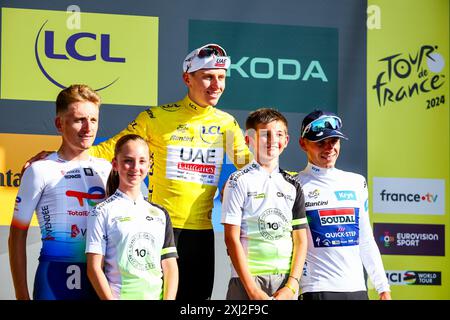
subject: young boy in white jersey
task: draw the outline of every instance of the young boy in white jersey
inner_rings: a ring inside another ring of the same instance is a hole
[[[297,179],[301,184],[305,195],[305,204],[309,227],[308,234],[308,249],[304,272],[301,280],[302,300],[367,300],[368,298],[363,268],[365,268],[382,300],[391,300],[390,289],[385,273],[380,253],[373,237],[368,214],[368,196],[367,185],[364,177],[358,174],[337,169],[335,165],[340,153],[340,139],[347,139],[341,130],[342,120],[333,113],[320,110],[315,110],[306,116],[302,121],[300,145],[308,157],[308,163],[305,169],[298,174]]]
[[[10,263],[15,292],[17,299],[30,299],[27,282],[27,273],[26,242],[28,229],[34,210],[36,212],[42,236],[42,247],[39,258],[39,263],[35,277],[33,295],[34,299],[97,299],[95,292],[89,282],[86,272],[86,257],[84,253],[87,216],[91,208],[105,198],[105,184],[112,165],[105,160],[91,157],[88,152],[96,136],[98,127],[100,99],[97,93],[86,85],[73,85],[59,92],[56,102],[56,112],[55,125],[62,137],[62,142],[59,150],[48,155],[44,160],[36,162],[26,169],[22,177],[10,229],[9,244]]]
[[[141,183],[146,178],[150,163],[148,146],[145,140],[136,134],[130,134],[121,137],[117,142],[115,148],[115,156],[112,161],[113,167],[107,186],[109,198],[93,209],[88,219],[88,230],[86,244],[87,262],[89,278],[100,298],[105,300],[116,299],[131,299],[138,300],[145,299],[160,300],[175,299],[178,285],[178,276],[177,257],[172,226],[168,213],[164,208],[150,203],[145,200],[141,192]]]
[[[289,140],[287,129],[288,123],[284,116],[274,109],[262,108],[251,113],[246,120],[246,142],[256,159],[230,176],[225,187],[222,208],[222,220],[227,250],[232,263],[232,276],[229,283],[226,299],[233,300],[297,299],[300,279],[306,253],[306,231],[307,223],[305,215],[304,197],[300,184],[279,167],[279,157],[287,145]]]

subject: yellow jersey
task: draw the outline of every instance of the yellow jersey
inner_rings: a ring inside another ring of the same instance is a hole
[[[198,230],[212,229],[211,216],[214,196],[216,192],[223,163],[226,154],[236,167],[240,168],[250,162],[252,156],[245,142],[241,129],[233,116],[212,106],[200,107],[187,96],[183,99],[175,103],[152,107],[142,112],[122,131],[113,137],[91,148],[90,153],[94,156],[112,160],[116,141],[122,136],[128,134],[137,134],[147,140],[149,146],[151,165],[149,172],[149,200],[164,207],[168,210],[174,228]]]

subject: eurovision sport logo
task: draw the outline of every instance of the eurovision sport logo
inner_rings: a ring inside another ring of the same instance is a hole
[[[74,83],[85,83],[101,93],[103,103],[138,105],[157,104],[158,26],[158,18],[79,12],[2,8],[2,43],[1,98],[27,100],[53,101],[60,90]]]
[[[423,224],[398,224],[374,223],[373,230],[375,239],[381,254],[408,255],[437,256],[445,256],[445,225]]]

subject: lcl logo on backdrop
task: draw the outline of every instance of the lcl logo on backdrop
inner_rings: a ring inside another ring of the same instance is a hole
[[[74,12],[38,10],[2,8],[2,55],[1,98],[31,100],[53,101],[60,90],[74,83],[86,83],[101,93],[103,103],[135,105],[157,104],[158,26],[158,18],[78,12],[80,23],[75,28],[69,27],[68,20]]]
[[[227,89],[221,100],[221,105],[226,108],[235,109],[248,109],[260,105],[273,105],[282,111],[289,112],[302,112],[306,113],[320,107],[336,112],[337,100],[338,40],[338,30],[334,28],[277,25],[191,20],[189,26],[189,51],[205,43],[209,43],[211,39],[224,47],[231,59],[231,64],[227,74]]]
[[[63,53],[55,53],[55,31],[51,30],[44,31],[44,50],[46,58],[51,59],[69,60],[69,58],[80,61],[97,61],[97,54],[93,53],[85,55],[79,52],[77,46],[81,39],[90,39],[96,42],[97,36],[95,33],[83,32],[74,33],[68,37],[65,43],[65,47],[67,54]],[[111,43],[110,34],[100,34],[100,43],[101,61],[113,63],[125,63],[126,59],[122,57],[111,57],[110,49]],[[63,89],[67,87],[51,76],[45,69],[41,61],[42,59],[39,55],[38,45],[39,47],[41,33],[48,21],[48,20],[44,22],[37,35],[35,43],[35,53],[36,61],[41,71],[50,82]],[[114,84],[119,78],[118,76],[115,80],[99,88],[94,88],[95,90],[100,91]]]

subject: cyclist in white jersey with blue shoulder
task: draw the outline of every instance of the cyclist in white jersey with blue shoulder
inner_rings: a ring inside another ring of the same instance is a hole
[[[314,110],[303,119],[301,130],[300,145],[307,155],[308,163],[305,169],[299,173],[296,177],[301,184],[305,195],[305,204],[309,227],[308,236],[308,250],[304,270],[300,284],[303,300],[367,300],[368,298],[363,268],[365,268],[381,300],[391,300],[390,290],[379,250],[374,239],[369,219],[367,182],[364,177],[358,174],[337,169],[335,164],[340,152],[340,139],[348,139],[341,131],[342,123],[341,119],[333,113],[319,110]]]
[[[38,220],[42,238],[42,247],[39,258],[39,262],[34,281],[33,298],[50,300],[57,299],[97,299],[96,295],[87,277],[86,270],[85,242],[87,218],[90,209],[105,198],[105,187],[107,178],[111,169],[111,164],[105,160],[91,157],[88,152],[96,136],[98,127],[100,99],[97,93],[86,85],[73,85],[59,92],[56,102],[56,112],[55,125],[62,137],[62,142],[58,151],[50,154],[44,160],[34,162],[23,174],[17,197],[10,229],[9,244],[10,265],[17,299],[30,299],[27,281],[27,271],[26,242],[28,230],[34,210]]]

